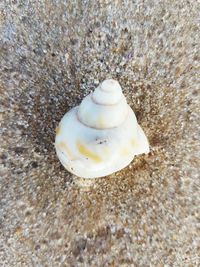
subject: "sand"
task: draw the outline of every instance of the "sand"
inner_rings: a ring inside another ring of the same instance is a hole
[[[122,266],[135,267],[200,266],[200,232],[199,228],[200,186],[199,178],[200,160],[200,24],[199,16],[200,10],[200,1],[150,1],[55,1],[4,1],[0,2],[0,61],[1,131],[0,220],[0,266],[5,267],[69,267],[87,266],[92,267]],[[97,86],[99,82],[111,77],[119,81],[129,104],[134,110],[141,125],[149,139],[151,151],[148,155],[138,155],[129,166],[116,174],[100,179],[86,181],[75,177],[63,169],[56,156],[54,146],[55,129],[65,112],[80,103],[81,99]]]

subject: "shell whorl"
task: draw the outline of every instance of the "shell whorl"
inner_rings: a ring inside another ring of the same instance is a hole
[[[102,84],[98,86],[94,92],[93,91],[92,97],[95,102],[104,105],[110,105],[117,104],[123,96],[121,87],[118,82],[112,79],[110,79],[102,82]]]
[[[110,79],[102,82],[102,84],[97,87],[94,92],[85,97],[81,103],[78,109],[78,117],[81,122],[86,125],[93,128],[100,129],[107,129],[119,126],[125,119],[127,115],[128,110],[128,106],[125,98],[122,92],[121,87],[117,81]]]

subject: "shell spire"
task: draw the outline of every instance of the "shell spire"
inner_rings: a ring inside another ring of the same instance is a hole
[[[78,110],[78,117],[82,123],[90,127],[98,129],[105,129],[116,127],[120,125],[125,119],[127,115],[128,111],[128,106],[125,98],[122,92],[121,87],[118,82],[112,79],[109,79],[102,82],[102,84],[97,87],[94,92],[85,97],[81,103]]]

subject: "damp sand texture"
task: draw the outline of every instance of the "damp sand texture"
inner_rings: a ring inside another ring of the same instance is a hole
[[[199,46],[200,34],[199,21],[200,5],[199,1],[149,1],[28,1],[10,1],[2,0],[0,6],[0,69],[1,125],[0,214],[0,266],[5,267],[77,267],[81,266],[96,267],[108,266],[123,267],[199,266],[199,212],[200,196],[199,174],[200,158],[199,127],[200,115],[199,104],[200,50]],[[119,81],[129,104],[133,109],[150,142],[151,152],[147,155],[138,155],[129,166],[116,174],[90,182],[77,179],[64,169],[57,158],[54,147],[55,130],[60,120],[66,111],[80,103],[81,99],[106,78],[112,78]]]

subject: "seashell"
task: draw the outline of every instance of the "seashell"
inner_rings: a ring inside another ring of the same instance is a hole
[[[104,81],[91,93],[84,98],[79,106],[73,108],[65,114],[56,130],[55,146],[58,158],[66,169],[77,176],[85,178],[94,178],[106,176],[120,170],[128,165],[133,159],[136,154],[149,153],[149,146],[148,141],[142,129],[137,122],[136,116],[133,111],[127,103],[122,91],[120,84],[112,78]]]

